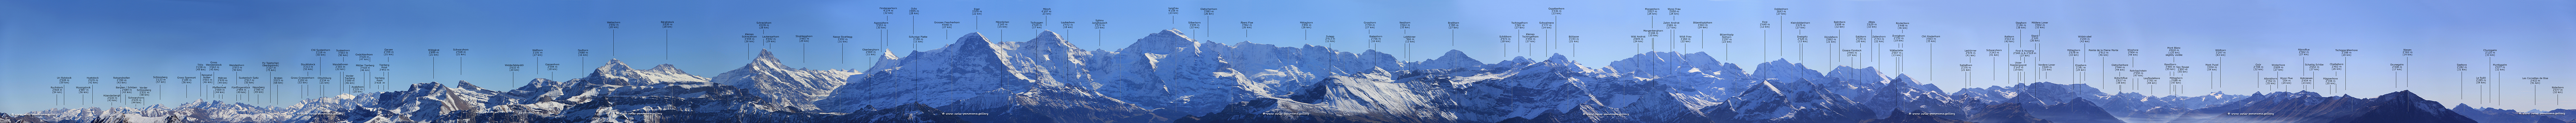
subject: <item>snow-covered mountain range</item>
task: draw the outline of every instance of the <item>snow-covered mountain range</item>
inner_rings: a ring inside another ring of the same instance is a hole
[[[1991,123],[2188,123],[2217,122],[2294,123],[2403,122],[2500,122],[2567,123],[2576,118],[2563,115],[2524,115],[2533,112],[2570,113],[2576,110],[2522,111],[2442,105],[2403,90],[2375,97],[2323,96],[2310,92],[2185,95],[2144,95],[2137,93],[2105,93],[2086,84],[2031,83],[1971,88],[1948,92],[1904,74],[1889,75],[1867,66],[1837,66],[1824,72],[1780,59],[1746,66],[1713,60],[1707,53],[1650,52],[1591,68],[1560,55],[1543,58],[1509,58],[1490,64],[1453,49],[1434,59],[1407,61],[1373,50],[1350,52],[1319,46],[1285,46],[1249,43],[1221,43],[1195,40],[1175,29],[1145,35],[1127,47],[1114,50],[1084,50],[1049,31],[1025,42],[995,42],[979,33],[969,33],[943,48],[882,57],[872,68],[816,69],[788,67],[765,51],[742,67],[709,77],[693,76],[666,63],[642,70],[613,59],[584,78],[565,80],[535,79],[514,90],[488,90],[465,81],[412,84],[410,90],[318,97],[293,105],[261,106],[206,100],[170,106],[50,109],[0,117],[0,122],[27,123],[146,122],[340,122],[363,123],[433,122],[907,122],[1110,123],[1363,122],[1456,123],[1806,123],[1831,122],[1914,123],[1974,122]]]

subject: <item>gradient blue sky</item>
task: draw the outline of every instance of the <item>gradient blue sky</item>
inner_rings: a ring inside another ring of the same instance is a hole
[[[2163,95],[2243,94],[2260,91],[2312,91],[2368,97],[2406,89],[2444,103],[2515,109],[2568,108],[2563,95],[2546,92],[2547,87],[2576,86],[2558,79],[2530,85],[2523,77],[2571,77],[2569,39],[2576,26],[2576,0],[2377,1],[2305,0],[2010,0],[1993,1],[1863,0],[1391,1],[1332,0],[1320,1],[1226,1],[1204,0],[1152,1],[749,1],[585,0],[341,1],[273,0],[205,1],[171,0],[85,0],[77,1],[0,1],[0,83],[19,85],[0,89],[0,111],[28,111],[49,108],[175,104],[203,98],[266,105],[289,104],[298,99],[336,95],[347,86],[367,86],[362,92],[393,91],[408,83],[469,81],[494,90],[514,89],[532,78],[575,79],[612,57],[637,65],[672,64],[706,77],[747,64],[752,50],[773,49],[788,65],[818,69],[860,69],[875,62],[858,49],[925,50],[950,43],[959,35],[980,31],[998,41],[1025,41],[1035,35],[1026,22],[1041,21],[1082,48],[1113,50],[1156,30],[1180,29],[1199,39],[1218,42],[1329,46],[1346,51],[1377,50],[1414,60],[1434,58],[1447,49],[1461,50],[1485,62],[1560,54],[1595,67],[1647,51],[1709,52],[1727,62],[1749,65],[1763,61],[1786,60],[1822,70],[1837,66],[1880,67],[1888,74],[1906,74],[1950,90],[2032,82],[2086,83],[2110,91]],[[390,84],[283,84],[212,84],[277,88],[269,94],[200,94],[209,84],[153,84],[145,77],[190,77],[202,74],[224,77],[299,77],[356,75],[389,78]],[[2030,64],[2093,65],[2093,71],[2107,71],[2109,64],[2134,64],[2147,69],[2171,63],[2194,68],[2189,74],[2154,69],[2140,77],[2185,77],[2184,84],[2111,84],[2106,72],[2043,71],[2015,72],[2004,69],[2012,60]],[[46,87],[154,87],[160,94],[139,103],[106,102],[97,94],[53,94]],[[1822,43],[1821,36],[1944,35],[1940,42]],[[195,71],[190,66],[207,63],[254,65],[276,61],[290,68],[274,72]],[[290,69],[301,64],[391,64],[394,70],[377,72]],[[2297,71],[2252,71],[2254,64],[2284,64],[2290,67],[2344,62],[2350,70]],[[2258,85],[2261,77],[2344,78],[2342,85],[2308,84]],[[372,61],[340,56],[312,56],[311,49],[353,50],[364,54],[393,48],[395,56],[378,56]],[[2066,57],[2066,49],[2139,49],[2142,56]],[[2037,50],[2040,57],[1960,56],[1963,50]],[[817,36],[815,42],[741,43],[742,36]],[[561,70],[506,71],[504,64],[560,64]],[[1808,29],[1755,28],[1761,22],[1814,22]],[[1520,34],[1548,36],[1539,42],[1498,43],[1495,37]],[[1711,22],[1709,28],[1660,29],[1659,22]],[[129,84],[86,84],[85,77],[135,77]],[[1556,29],[1513,29],[1509,22],[1557,22]],[[471,49],[467,56],[422,56],[430,49]],[[1670,30],[1647,43],[1634,43],[1626,37],[1646,35],[1642,30]],[[2043,34],[2041,42],[2004,43],[2002,37]],[[1831,28],[1835,20],[1857,25],[1875,20],[1882,28]],[[1682,15],[1645,15],[1645,8],[1680,8]],[[2046,29],[2015,29],[2014,22],[2050,22]],[[1837,57],[1837,48],[1863,50],[1868,57]],[[2474,77],[2502,77],[2497,84],[2467,84]],[[2165,47],[2180,47],[2186,56],[2162,56]],[[1671,40],[1682,35],[1700,37],[1696,43],[1678,43]],[[1736,34],[1734,43],[1716,43],[1718,34]],[[1812,43],[1793,43],[1792,36],[1816,36]],[[1881,57],[1890,49],[1906,50],[1904,57]],[[850,43],[832,43],[832,36],[854,36]],[[1387,36],[1386,42],[1368,43],[1364,36]],[[2389,64],[2409,64],[2410,71],[2392,71]],[[2509,64],[2508,70],[2491,72],[2489,64]],[[1415,22],[1413,29],[1396,29],[1396,22]],[[1580,43],[1563,43],[1564,36],[1583,36]],[[1380,22],[1379,28],[1363,30],[1361,22]],[[904,36],[928,36],[923,43],[912,43]],[[2091,43],[2077,43],[2074,36],[2095,36]],[[2206,71],[2202,64],[2221,64],[2222,71]],[[57,84],[55,77],[74,77],[73,84]],[[961,22],[953,28],[940,28],[934,22]],[[992,28],[993,21],[1010,21],[1009,28]],[[1416,43],[1401,43],[1400,36],[1419,36]],[[1103,29],[1091,29],[1093,20],[1109,22]],[[2470,64],[2470,71],[2453,71],[2454,64]],[[898,14],[882,14],[880,7],[896,7]],[[1216,15],[1201,15],[1199,8],[1216,8]],[[658,28],[658,21],[674,21],[674,28]],[[1958,71],[1960,63],[1975,65],[1971,72]],[[1774,15],[1772,8],[1789,8],[1788,15]],[[1080,22],[1073,28],[1062,28],[1055,22]],[[2309,56],[2298,56],[2296,49],[2317,50]],[[1445,21],[1462,23],[1458,29],[1446,29]],[[2230,50],[2227,57],[2211,56],[2218,49]],[[1254,22],[1254,29],[1241,29],[1238,22]],[[1893,29],[1895,22],[1907,22],[1910,29]],[[2399,56],[2400,49],[2413,49],[2415,56]],[[873,22],[889,22],[887,29],[875,29]],[[1297,22],[1314,22],[1313,28],[1300,29]],[[1197,30],[1186,22],[1210,22]],[[2495,57],[2483,56],[2486,49],[2500,50]],[[1323,42],[1323,36],[1337,36],[1340,42]],[[2342,57],[2336,49],[2360,50]],[[1548,8],[1565,8],[1562,14],[1549,14]],[[590,56],[576,56],[575,50],[591,50]],[[760,29],[756,22],[771,22],[770,29]],[[546,50],[543,56],[529,56],[531,50]],[[1182,8],[1179,14],[1166,14],[1167,8]],[[1041,8],[1052,8],[1052,15],[1040,15]],[[623,28],[606,28],[613,20]]]

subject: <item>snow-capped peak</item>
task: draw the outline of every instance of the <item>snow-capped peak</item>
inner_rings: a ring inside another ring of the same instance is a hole
[[[1822,73],[1812,69],[1807,69],[1803,64],[1797,63],[1791,63],[1782,58],[1777,60],[1763,63],[1757,66],[1757,70],[1752,73],[1758,75],[1756,79],[1781,79],[1777,81],[1792,82],[1798,82],[1807,79],[1819,78],[1823,77]]]
[[[706,78],[688,74],[669,64],[661,64],[649,69],[640,70],[634,69],[629,65],[618,59],[611,59],[588,76],[578,79],[572,82],[595,84],[612,85],[648,85],[675,82],[706,82]]]
[[[1059,34],[1050,30],[1040,30],[1037,37],[1026,42],[1033,43],[1043,45],[1069,45]]]
[[[631,68],[626,64],[619,59],[612,58],[604,65],[594,70],[594,74],[616,73],[614,71],[630,70]]]
[[[762,102],[778,106],[790,106],[804,108],[811,108],[807,102],[821,99],[820,97],[828,96],[835,89],[847,83],[847,76],[861,74],[853,71],[831,70],[814,70],[790,68],[779,62],[772,53],[764,49],[759,54],[752,62],[734,70],[719,74],[712,82],[744,88],[765,98]],[[793,109],[797,110],[811,110],[809,109]]]
[[[1416,69],[1443,69],[1463,67],[1482,65],[1482,62],[1472,58],[1467,57],[1464,52],[1457,50],[1449,50],[1437,59],[1430,59],[1420,62],[1415,65]]]
[[[992,53],[995,48],[992,42],[978,32],[976,33],[969,33],[962,36],[954,43],[950,44],[946,47],[938,49],[944,51],[960,51],[959,53],[975,52],[986,53]]]
[[[866,71],[861,71],[864,73],[871,73],[893,69],[897,69],[899,65],[901,59],[891,54],[879,54],[875,64],[867,69]]]
[[[1170,30],[1163,30],[1160,32],[1146,35],[1146,37],[1138,39],[1128,47],[1119,51],[1121,53],[1141,53],[1164,54],[1175,54],[1179,52],[1189,51],[1190,48],[1198,46],[1198,42],[1183,34],[1175,29]]]
[[[742,119],[730,122],[902,122],[933,121],[1094,123],[1099,122],[1443,122],[1462,123],[1507,122],[1849,122],[1868,118],[1886,108],[1924,113],[1968,113],[1973,106],[2012,102],[2078,109],[2099,109],[2121,114],[2154,115],[2291,106],[2412,106],[2426,112],[2403,115],[2451,114],[2407,90],[2368,100],[2394,102],[2317,104],[2351,101],[2351,96],[2319,97],[2313,92],[2255,94],[2249,97],[2213,93],[2199,97],[2147,97],[2134,92],[2108,96],[2084,84],[2035,83],[1963,89],[1949,96],[1902,73],[1889,78],[1873,67],[1834,66],[1829,74],[1781,59],[1760,63],[1759,70],[1748,74],[1740,66],[1716,61],[1706,53],[1650,52],[1610,63],[1609,67],[1586,68],[1559,53],[1540,59],[1518,57],[1486,65],[1455,49],[1433,59],[1409,63],[1377,50],[1347,52],[1322,46],[1286,47],[1245,42],[1225,44],[1192,39],[1175,29],[1152,33],[1118,52],[1078,49],[1054,32],[1042,30],[1027,42],[995,42],[978,33],[969,33],[943,48],[911,52],[904,57],[882,54],[866,72],[793,68],[765,49],[744,66],[707,79],[687,74],[666,63],[643,71],[613,58],[586,78],[566,80],[532,79],[531,84],[509,92],[493,92],[468,82],[415,84],[407,91],[325,96],[292,106],[261,107],[217,101],[201,101],[180,106],[191,110],[183,112],[158,107],[61,109],[36,112],[65,115],[36,117],[52,122],[101,122],[109,116],[188,116],[192,112],[219,112],[182,120],[217,122],[306,122],[298,119],[351,118],[346,122],[515,122],[510,120],[557,122],[639,122],[633,119],[676,120],[683,122],[727,122],[687,119]],[[296,113],[348,113],[334,118]],[[2160,109],[2168,114],[2148,113],[2142,109]],[[0,122],[18,122],[17,118],[0,118]],[[945,113],[990,115],[952,116]],[[665,112],[661,115],[621,115]]]
[[[750,64],[738,69],[751,70],[762,70],[771,71],[784,70],[789,69],[779,63],[779,60],[767,49],[762,49]]]
[[[1526,57],[1518,56],[1514,56],[1514,57],[1508,60],[1500,61],[1496,64],[1507,64],[1505,65],[1514,64],[1523,64],[1532,63],[1536,60],[1532,60]]]
[[[1559,63],[1566,63],[1571,62],[1573,61],[1567,59],[1565,55],[1559,54],[1551,54],[1551,56],[1546,60],[1542,62]]]

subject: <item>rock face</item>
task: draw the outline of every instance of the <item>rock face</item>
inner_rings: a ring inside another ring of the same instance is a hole
[[[1177,30],[1165,30],[1158,33],[1150,34],[1114,54],[1098,60],[1096,68],[1088,72],[1096,79],[1088,82],[1101,86],[1090,88],[1111,97],[1127,101],[1143,108],[1154,109],[1207,110],[1226,103],[1273,95],[1269,92],[1289,90],[1255,82],[1240,71],[1225,67],[1227,63],[1218,58],[1231,47],[1216,43],[1200,43],[1183,35]]]
[[[1082,72],[1054,69],[1042,65],[1049,63],[1079,63],[1072,61],[1059,61],[1081,59],[1053,59],[1023,58],[1009,51],[1048,43],[1010,43],[1030,45],[1000,46],[988,41],[979,32],[964,35],[954,44],[933,51],[917,52],[899,61],[898,65],[888,70],[852,77],[854,82],[836,89],[831,98],[818,101],[818,106],[835,106],[824,110],[839,111],[859,110],[874,106],[891,106],[917,103],[951,112],[990,114],[975,116],[958,116],[976,122],[1092,122],[1109,121],[1148,122],[1170,120],[1155,116],[1147,110],[1088,88],[1078,87],[1060,81],[1054,72]]]
[[[2031,83],[1946,90],[1908,75],[1887,75],[1873,67],[1837,66],[1821,71],[1782,59],[1745,66],[1715,60],[1706,53],[1647,52],[1594,68],[1558,55],[1538,59],[1518,57],[1487,63],[1454,49],[1433,60],[1405,61],[1375,50],[1348,52],[1327,47],[1239,43],[1226,44],[1197,40],[1175,29],[1142,35],[1130,46],[1113,50],[1083,50],[1050,31],[1023,42],[996,42],[974,32],[938,49],[877,57],[880,62],[851,69],[813,69],[790,67],[765,51],[739,68],[708,77],[688,74],[667,63],[640,70],[614,58],[584,78],[566,80],[534,79],[518,89],[493,91],[463,81],[415,84],[403,91],[364,93],[308,99],[295,105],[259,106],[208,100],[170,106],[54,109],[24,113],[41,115],[0,117],[0,122],[341,122],[364,123],[430,122],[554,123],[563,122],[930,122],[1083,123],[1393,122],[1400,123],[1801,123],[1826,122],[1917,123],[2196,123],[2204,122],[2305,123],[2389,122],[2565,122],[2568,116],[2514,115],[2520,111],[2460,106],[2445,108],[2405,90],[2377,97],[2321,96],[2311,92],[2147,96],[2139,93],[2105,93],[2086,84]],[[2228,113],[2268,113],[2274,115],[2232,115]]]
[[[847,83],[847,77],[860,73],[850,70],[815,70],[789,67],[780,62],[772,53],[764,49],[759,54],[752,62],[735,70],[723,73],[713,78],[712,82],[746,88],[757,96],[763,97],[763,105],[780,106],[791,106],[800,110],[817,110],[811,102],[828,96],[840,86]]]

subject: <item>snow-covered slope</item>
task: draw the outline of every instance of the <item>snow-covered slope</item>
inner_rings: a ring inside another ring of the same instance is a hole
[[[1271,96],[1271,92],[1286,90],[1255,82],[1246,77],[1244,72],[1225,67],[1228,63],[1218,60],[1224,50],[1233,48],[1217,43],[1203,43],[1197,42],[1176,30],[1165,30],[1147,36],[1103,59],[1097,59],[1092,75],[1098,79],[1086,84],[1098,86],[1090,88],[1109,96],[1137,104],[1143,108],[1157,108],[1187,110],[1209,110],[1225,103]]]
[[[892,106],[910,103],[919,103],[934,107],[951,105],[970,98],[984,98],[1007,99],[1008,94],[1018,93],[1034,86],[1066,86],[1040,73],[1043,69],[1015,67],[1004,60],[1007,55],[1002,53],[979,33],[970,33],[958,39],[957,43],[929,51],[916,52],[900,61],[898,67],[875,74],[863,74],[852,77],[852,82],[833,91],[832,97],[818,101],[817,106],[826,106],[825,110],[836,111],[849,111],[868,106]]]
[[[751,63],[737,69],[717,75],[712,82],[746,88],[757,96],[764,97],[762,101],[765,105],[786,106],[791,106],[806,110],[813,110],[811,102],[828,96],[839,87],[846,83],[847,77],[861,73],[850,70],[818,70],[788,67],[782,63],[770,52],[764,49],[759,54]]]
[[[1228,44],[1196,40],[1176,29],[1146,34],[1127,47],[1112,50],[1084,49],[1048,30],[1024,42],[995,42],[979,33],[969,33],[939,49],[879,56],[875,64],[842,66],[867,68],[814,69],[789,67],[765,51],[741,67],[710,77],[694,76],[666,63],[642,70],[613,59],[581,79],[532,79],[516,90],[493,91],[461,81],[412,84],[408,90],[315,97],[293,105],[259,106],[208,100],[170,106],[50,109],[26,114],[52,114],[0,117],[0,122],[78,123],[83,122],[337,122],[370,123],[433,122],[644,122],[1001,122],[1005,123],[1326,122],[1494,123],[1841,122],[2116,122],[2141,123],[2212,122],[2467,122],[2472,119],[2547,122],[2551,116],[2499,116],[2512,110],[2466,107],[2446,108],[2405,91],[2374,97],[2320,96],[2312,92],[2151,96],[2137,93],[2107,93],[2084,84],[2033,83],[1967,88],[1952,92],[1905,74],[1889,75],[1869,66],[1835,66],[1821,71],[1782,59],[1746,66],[1714,60],[1706,53],[1650,52],[1591,68],[1560,55],[1539,59],[1515,57],[1487,64],[1454,49],[1433,60],[1405,61],[1375,50],[1344,51],[1315,45],[1287,46],[1241,42]],[[2227,116],[2228,112],[2280,112],[2275,116]]]
[[[970,121],[1003,122],[1096,122],[1113,120],[1128,122],[1144,122],[1170,120],[1153,115],[1149,110],[1084,87],[1076,87],[1059,80],[1059,72],[1082,72],[1065,67],[1048,65],[1062,65],[1078,63],[1080,59],[1056,59],[1048,53],[1030,53],[1019,49],[1069,51],[1069,46],[1059,42],[992,43],[979,33],[969,33],[959,39],[957,43],[935,50],[915,53],[900,61],[899,66],[873,74],[864,74],[853,77],[852,82],[837,89],[829,98],[818,101],[816,105],[828,111],[852,111],[863,110],[867,107],[892,106],[918,103],[952,112],[969,112],[995,114],[990,116],[965,116]],[[1014,52],[1036,54],[1041,56],[1017,56]]]

